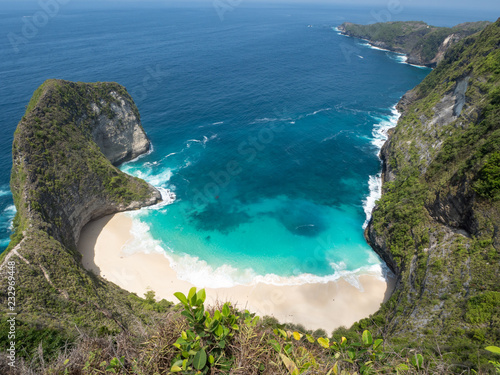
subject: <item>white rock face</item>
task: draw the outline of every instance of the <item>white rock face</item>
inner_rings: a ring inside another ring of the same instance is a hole
[[[140,120],[135,114],[132,108],[132,103],[120,96],[115,92],[110,93],[120,104],[111,103],[109,106],[114,115],[111,120],[102,109],[109,104],[105,102],[92,104],[92,110],[99,116],[92,131],[92,135],[94,140],[108,160],[116,165],[126,161],[131,160],[150,150],[150,142],[143,129]]]

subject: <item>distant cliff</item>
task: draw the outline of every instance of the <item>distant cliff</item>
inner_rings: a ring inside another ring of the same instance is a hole
[[[95,331],[100,328],[110,332],[121,328],[132,319],[130,302],[125,292],[84,270],[76,250],[81,228],[90,221],[109,214],[155,204],[161,201],[161,195],[155,188],[143,181],[122,173],[114,165],[134,158],[148,151],[150,143],[141,125],[139,113],[131,97],[123,87],[115,83],[76,83],[59,80],[48,80],[36,90],[14,135],[11,187],[17,211],[14,221],[15,231],[10,245],[2,257],[1,273],[5,272],[7,260],[16,261],[19,314],[17,318],[20,325],[48,327],[53,325],[61,328],[88,327]],[[6,299],[6,278],[2,277],[1,298]]]
[[[396,291],[375,318],[386,334],[406,342],[417,340],[430,345],[440,344],[448,359],[473,366],[473,353],[469,363],[467,355],[478,350],[487,343],[497,343],[500,339],[500,74],[500,19],[479,33],[465,39],[449,50],[440,64],[423,82],[404,96],[397,107],[403,114],[381,153],[384,163],[383,177],[384,181],[382,198],[378,203],[366,232],[366,238],[398,276]]]
[[[424,22],[412,21],[406,22],[397,22],[377,23],[369,25],[360,25],[347,22],[339,26],[338,29],[342,34],[366,40],[371,44],[380,48],[387,49],[396,52],[408,55],[408,63],[413,64],[431,67],[435,67],[444,57],[447,50],[458,42],[466,37],[482,30],[490,23],[486,21],[482,22],[466,23],[458,25],[452,28],[430,26]]]

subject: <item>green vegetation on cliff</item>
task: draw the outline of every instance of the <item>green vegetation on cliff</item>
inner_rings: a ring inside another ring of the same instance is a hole
[[[461,24],[451,28],[431,26],[424,22],[418,21],[409,21],[405,22],[396,22],[378,23],[367,25],[362,25],[350,23],[344,23],[338,28],[343,33],[350,36],[367,40],[379,47],[406,54],[409,56],[410,63],[434,67],[441,59],[445,51],[453,44],[466,37],[484,29],[490,23],[486,21],[482,22],[467,23]]]
[[[417,87],[405,95],[399,106],[403,115],[381,153],[385,162],[383,195],[373,214],[373,219],[367,231],[367,238],[398,275],[398,285],[394,294],[372,321],[383,322],[383,331],[392,337],[391,341],[406,345],[415,337],[435,355],[442,355],[448,361],[474,367],[477,363],[477,352],[486,345],[494,345],[500,343],[500,236],[498,232],[500,221],[500,103],[500,19],[480,33],[463,40],[450,50],[435,70]],[[371,326],[370,320],[365,320],[359,326]]]
[[[160,198],[159,193],[147,183],[122,173],[105,158],[93,138],[93,134],[103,121],[107,124],[114,119],[119,122],[120,107],[132,108],[138,120],[138,112],[132,100],[123,87],[114,83],[83,84],[50,79],[37,89],[14,135],[11,187],[17,212],[14,222],[15,231],[8,249],[1,255],[1,270],[0,293],[1,307],[0,336],[4,341],[8,338],[7,307],[8,265],[14,264],[12,273],[15,280],[16,304],[15,311],[20,344],[19,353],[30,354],[43,338],[47,349],[73,338],[79,331],[106,334],[119,332],[132,323],[148,320],[151,314],[143,312],[143,302],[115,286],[84,270],[81,264],[81,257],[76,248],[80,230],[88,221],[107,214],[156,203]],[[98,117],[95,107],[104,115]]]

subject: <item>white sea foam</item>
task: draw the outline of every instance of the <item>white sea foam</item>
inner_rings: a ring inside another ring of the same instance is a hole
[[[134,163],[141,159],[150,155],[154,152],[154,148],[152,144],[151,143],[149,151],[143,154],[142,154],[135,158],[129,161],[122,164],[122,167],[132,163]]]
[[[8,205],[2,212],[2,221],[0,225],[1,228],[6,229],[12,230],[13,228],[13,220],[17,212],[16,207],[13,205]]]
[[[224,124],[224,121],[219,121],[221,122],[215,122],[211,124],[213,125],[220,125]]]
[[[363,206],[366,217],[366,219],[363,225],[364,230],[368,225],[372,212],[375,207],[377,201],[381,198],[381,194],[382,184],[381,174],[377,174],[379,175],[369,177],[369,189],[370,193],[363,202]]]
[[[9,190],[11,189],[1,189],[0,192],[0,197],[4,196],[8,196],[12,195],[11,191]]]
[[[125,254],[130,255],[138,252],[148,254],[165,254],[165,249],[161,246],[161,242],[153,238],[150,233],[150,226],[138,219],[142,215],[141,211],[136,211],[134,212],[127,213],[132,219],[132,226],[130,233],[132,236],[130,240],[126,242],[121,251]]]
[[[257,119],[250,123],[250,125],[258,124],[262,123],[266,123],[278,121],[280,119],[276,118],[266,118],[268,117],[264,118]]]
[[[408,60],[408,56],[404,54],[397,54],[396,57],[396,59],[398,62],[406,64]]]
[[[191,139],[186,141],[187,148],[190,148],[192,143],[198,143],[202,145],[205,145],[210,141],[217,138],[218,135],[217,134],[213,134],[209,137],[205,136],[203,136],[203,139],[199,140],[195,139]]]
[[[169,157],[177,154],[178,153],[174,152],[172,153],[171,153],[164,157],[164,159],[170,158]]]
[[[324,108],[313,112],[306,115],[305,117],[314,116],[322,112],[329,111],[333,109],[331,108]]]
[[[371,49],[378,50],[382,51],[391,52],[390,50],[381,48],[373,45],[368,42],[369,41],[363,40],[366,42],[360,43],[359,44],[359,45],[370,48]]]
[[[377,122],[374,126],[372,133],[372,144],[377,147],[375,148],[378,156],[382,147],[387,140],[388,136],[387,134],[390,129],[396,126],[401,115],[397,110],[395,104],[391,110],[391,115],[381,118],[382,117],[376,118]],[[372,212],[375,207],[376,203],[382,196],[382,178],[380,173],[369,177],[369,193],[363,202],[364,211],[366,215],[366,219],[363,225],[363,229],[366,228],[371,218]]]
[[[162,197],[162,201],[159,203],[153,206],[147,207],[144,209],[149,210],[160,210],[174,203],[177,199],[176,194],[171,190],[173,189],[168,189],[160,187],[156,188],[160,191]]]
[[[377,258],[372,260],[374,264],[350,271],[343,262],[337,264],[331,263],[332,274],[327,276],[319,276],[311,274],[299,273],[293,276],[285,277],[274,274],[258,275],[252,268],[238,269],[230,265],[224,264],[215,268],[197,257],[186,254],[178,255],[159,241],[154,239],[151,234],[149,225],[140,220],[141,215],[140,211],[127,214],[132,217],[133,221],[131,232],[133,238],[126,243],[121,252],[130,255],[135,253],[156,254],[162,254],[169,262],[171,267],[176,273],[179,279],[190,283],[199,288],[228,288],[239,285],[255,285],[260,283],[278,286],[287,286],[333,282],[343,279],[358,289],[363,290],[358,276],[369,275],[384,280],[385,271]]]
[[[407,64],[420,69],[430,69],[426,66],[416,65],[414,64],[407,63]]]

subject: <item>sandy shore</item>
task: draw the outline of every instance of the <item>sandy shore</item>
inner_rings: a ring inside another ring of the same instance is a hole
[[[322,328],[329,332],[340,326],[347,326],[377,311],[383,301],[389,297],[393,286],[391,280],[387,283],[374,276],[362,275],[359,279],[363,292],[342,279],[335,282],[294,286],[277,286],[259,283],[255,285],[215,289],[206,288],[208,303],[230,301],[241,308],[246,308],[261,316],[268,315],[273,316],[281,322],[290,322],[302,325],[308,329]],[[141,296],[148,290],[154,290],[158,300],[163,298],[177,303],[174,293],[180,291],[186,294],[193,285],[177,278],[177,274],[170,266],[169,260],[161,254],[148,254],[139,252],[127,256],[121,251],[126,242],[131,239],[132,219],[125,214],[116,214],[90,223],[83,229],[80,240],[79,249],[83,256],[83,266],[126,290]]]

